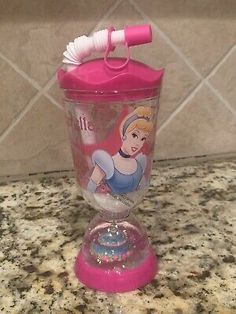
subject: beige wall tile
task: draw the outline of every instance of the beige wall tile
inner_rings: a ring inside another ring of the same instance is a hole
[[[222,105],[216,97],[211,94],[208,88],[203,87],[195,96],[173,120],[169,124],[157,137],[156,156],[158,159],[175,158],[216,154],[231,152],[236,152],[236,117]]]
[[[236,38],[236,0],[227,1],[215,0],[199,1],[190,1],[180,0],[174,1],[168,0],[164,1],[160,0],[134,0],[137,5],[153,20],[180,49],[202,75],[207,75],[212,68],[222,57],[235,42]]]
[[[1,78],[0,97],[0,134],[9,126],[13,119],[17,117],[18,115],[27,104],[32,97],[36,94],[37,90],[33,87],[23,78],[18,74],[7,64],[0,58],[0,71],[2,79]]]
[[[39,100],[0,144],[0,175],[13,174],[17,174],[33,172],[65,169],[69,166],[71,166],[71,161],[67,131],[65,126],[64,115],[63,111],[59,109],[42,96]],[[66,164],[63,166],[63,161]]]
[[[178,106],[194,87],[198,81],[196,76],[176,54],[166,43],[163,39],[158,36],[158,34],[153,31],[153,43],[144,46],[132,47],[131,50],[131,55],[133,58],[145,63],[157,69],[162,67],[166,68],[161,99],[161,105],[158,120],[160,126]],[[114,25],[116,29],[122,28],[126,25],[144,24],[145,22],[138,12],[136,12],[132,6],[125,0],[113,13],[111,16],[106,19],[101,27],[105,28],[109,25]],[[61,100],[61,95],[58,89],[57,83],[56,82],[48,92],[60,102]],[[119,48],[111,55],[118,56],[124,56],[127,51],[123,48]],[[102,57],[101,53],[100,57]]]
[[[216,73],[210,80],[211,83],[231,105],[236,111],[236,45],[235,48],[232,54],[224,62]]]
[[[75,38],[80,33],[87,33],[92,30],[103,15],[114,2],[111,0],[99,0],[99,6],[97,1],[89,0],[85,1],[69,0],[65,2],[61,0],[47,1],[29,1],[25,0],[21,1],[14,0],[8,1],[7,6],[5,1],[0,1],[0,17],[1,25],[0,40],[1,52],[15,63],[31,77],[43,86],[55,72],[60,61],[62,53],[68,41]]]
[[[0,178],[6,176],[12,175],[13,176],[24,174],[31,174],[49,172],[56,171],[60,171],[73,169],[73,165],[69,143],[66,139],[60,143],[58,143],[53,146],[51,146],[32,157],[26,158],[23,160],[0,160]]]

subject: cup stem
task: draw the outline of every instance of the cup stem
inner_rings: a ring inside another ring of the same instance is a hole
[[[116,224],[115,223],[115,222],[124,220],[125,219],[130,215],[130,210],[127,210],[119,212],[113,212],[109,210],[100,211],[99,214],[102,219],[108,222]]]

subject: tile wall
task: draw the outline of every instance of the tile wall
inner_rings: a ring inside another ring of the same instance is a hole
[[[132,56],[154,67],[166,67],[166,73],[161,100],[155,155],[156,159],[171,159],[207,155],[211,156],[236,153],[236,0],[230,0],[164,0],[129,0],[125,1],[99,0],[70,0],[64,1],[14,0],[8,1],[0,0],[0,71],[2,77],[0,87],[0,176],[16,175],[65,170],[72,168],[71,156],[64,121],[60,95],[55,77],[55,73],[59,67],[66,44],[81,34],[87,34],[110,25],[118,29],[128,24],[151,23],[153,30],[154,45],[132,49]]]

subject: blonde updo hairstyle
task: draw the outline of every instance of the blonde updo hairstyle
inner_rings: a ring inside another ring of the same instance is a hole
[[[153,128],[153,123],[151,120],[153,113],[151,108],[150,107],[138,106],[133,112],[126,116],[124,120],[122,122],[120,127],[120,131],[121,137],[123,136],[124,128],[126,121],[132,117],[138,116],[137,117],[137,118],[132,121],[127,127],[125,131],[125,133],[133,131],[134,129],[138,129],[144,132],[151,133],[151,132]]]

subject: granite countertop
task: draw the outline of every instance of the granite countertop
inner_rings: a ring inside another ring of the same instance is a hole
[[[153,170],[152,184],[144,200],[135,211],[136,216],[146,226],[152,244],[156,250],[159,257],[160,270],[154,281],[144,288],[129,293],[108,295],[85,288],[77,281],[72,270],[75,256],[81,243],[83,234],[88,223],[95,214],[95,210],[88,206],[79,194],[73,177],[48,178],[1,184],[0,189],[0,313],[47,313],[65,314],[70,313],[117,313],[142,314],[161,313],[165,314],[218,313],[223,314],[236,313],[236,293],[235,250],[234,241],[236,201],[236,160],[226,161],[210,162],[189,166],[163,166]]]

